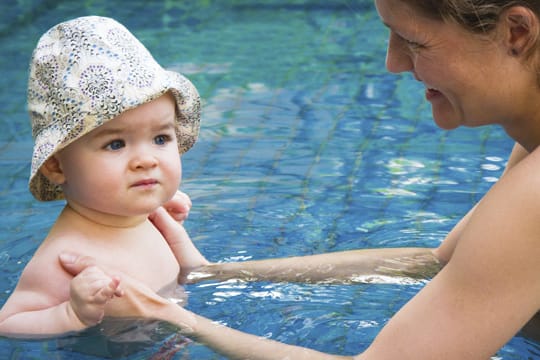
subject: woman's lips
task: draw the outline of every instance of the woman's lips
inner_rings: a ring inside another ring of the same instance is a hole
[[[437,90],[432,88],[428,88],[427,90],[426,88],[426,99],[429,101],[434,99],[440,96],[441,96],[441,92]]]

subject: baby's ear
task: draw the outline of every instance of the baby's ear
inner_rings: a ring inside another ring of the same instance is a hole
[[[57,157],[53,155],[53,156],[49,157],[41,167],[39,171],[44,175],[47,179],[55,184],[60,185],[65,182],[65,176],[62,170],[61,165]]]

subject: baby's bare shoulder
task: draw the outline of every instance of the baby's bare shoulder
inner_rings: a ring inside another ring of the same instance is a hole
[[[46,246],[38,248],[38,250],[25,267],[15,288],[2,308],[0,315],[0,320],[13,314],[28,311],[39,310],[52,307],[61,303],[69,299],[70,284],[71,276],[63,270],[58,260],[58,254],[54,254],[51,247]]]
[[[76,237],[72,236],[70,237],[46,238],[25,267],[22,273],[14,292],[27,292],[31,293],[42,301],[59,303],[69,299],[69,289],[72,276],[63,269],[59,261],[59,254],[66,251],[76,251],[78,242]]]

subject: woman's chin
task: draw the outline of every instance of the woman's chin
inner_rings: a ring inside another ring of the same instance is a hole
[[[444,130],[452,130],[460,126],[460,122],[456,120],[455,121],[455,116],[444,115],[433,112],[433,118],[436,125],[440,128]]]

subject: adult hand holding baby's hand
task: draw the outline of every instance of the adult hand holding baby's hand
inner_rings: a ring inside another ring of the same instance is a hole
[[[116,296],[122,296],[122,290],[119,288],[120,280],[117,276],[109,276],[100,268],[95,265],[93,261],[85,260],[84,265],[80,262],[81,268],[71,281],[70,288],[70,301],[69,306],[80,322],[86,327],[93,326],[101,322],[105,314],[105,306]],[[69,267],[77,258],[67,254],[61,254],[60,259],[61,263]]]
[[[72,306],[80,320],[88,327],[99,323],[104,315],[114,317],[145,318],[166,320],[169,308],[179,308],[179,306],[161,297],[146,285],[126,275],[116,276],[106,275],[113,272],[108,269],[102,269],[96,265],[96,261],[91,257],[73,254],[60,254],[60,262],[65,270],[74,276],[72,283]],[[120,289],[120,280],[122,285]]]

